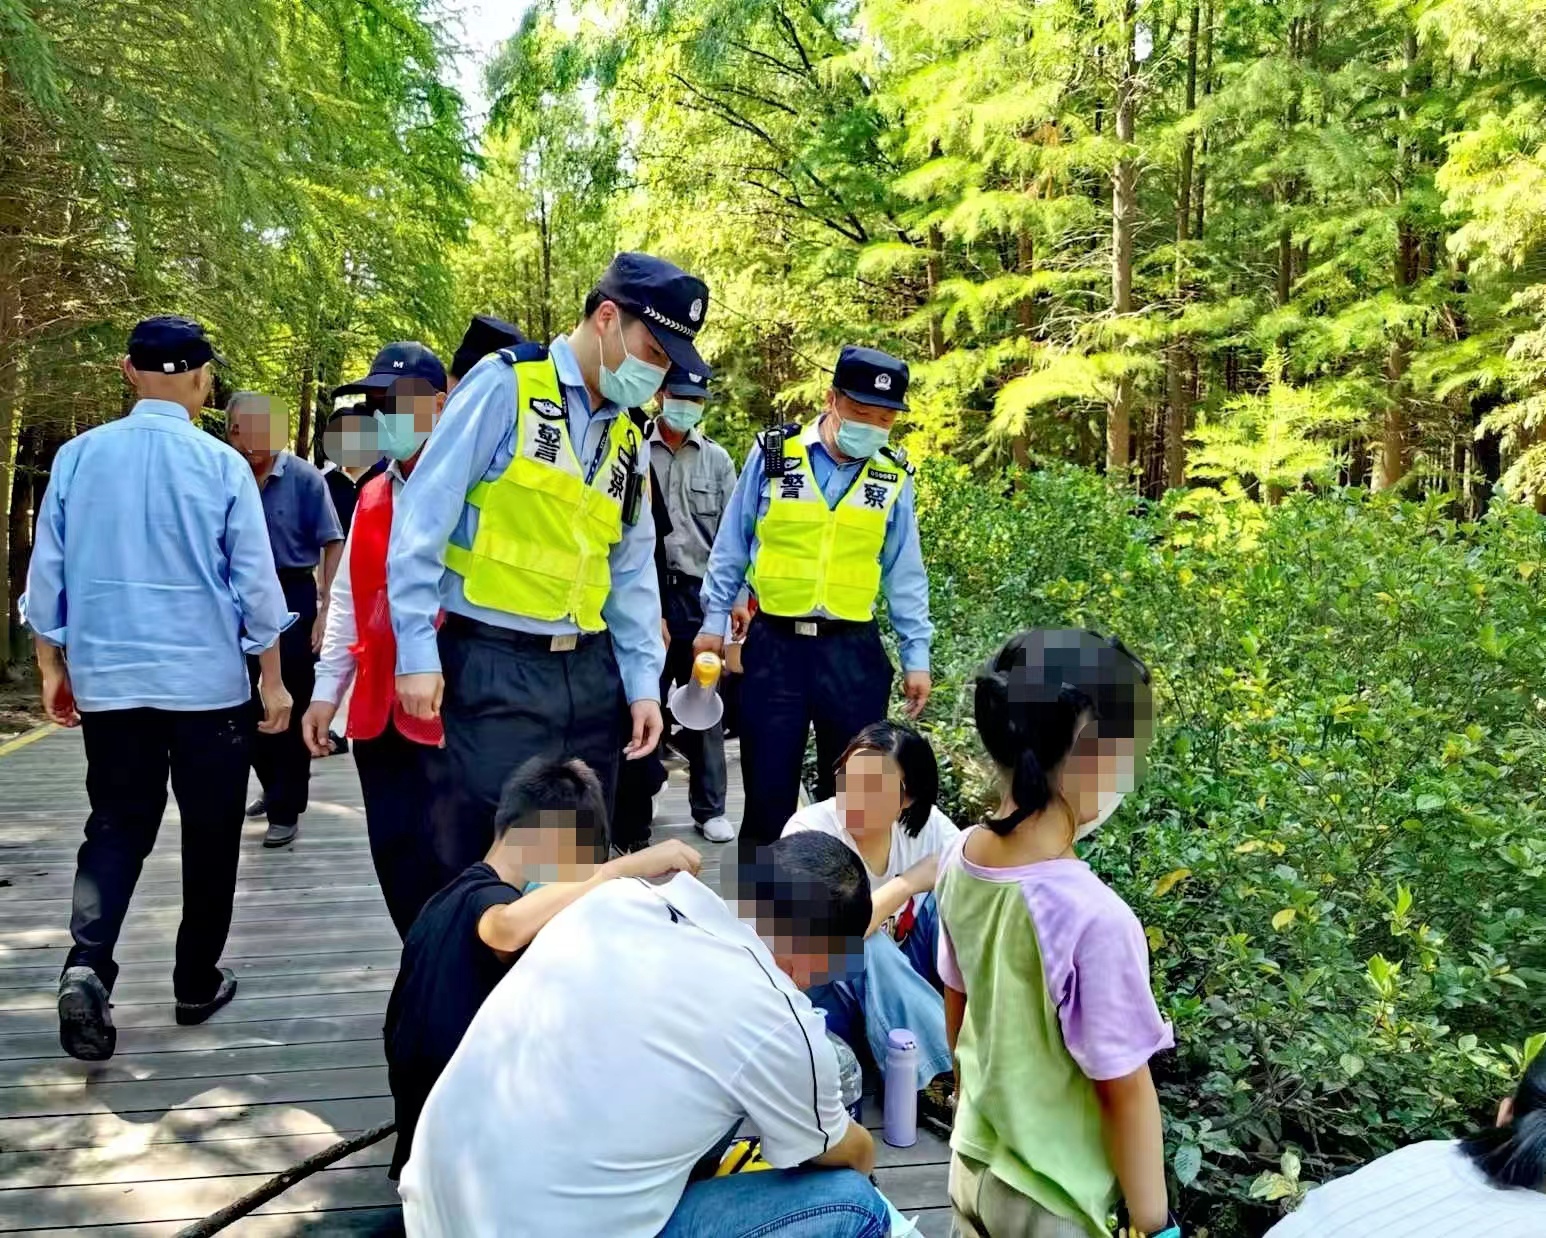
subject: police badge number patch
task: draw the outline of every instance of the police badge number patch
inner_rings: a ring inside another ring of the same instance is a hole
[[[534,398],[529,401],[529,408],[540,417],[546,420],[557,420],[563,418],[563,409],[561,404],[544,398]]]
[[[899,481],[899,475],[895,473],[882,471],[872,468],[869,475],[873,479],[877,481],[892,483]]]

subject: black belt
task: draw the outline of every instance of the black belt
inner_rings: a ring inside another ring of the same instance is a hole
[[[568,652],[584,647],[606,636],[606,632],[560,634],[551,636],[525,632],[490,624],[464,615],[446,612],[442,630],[448,634],[495,642],[513,649],[534,652]]]
[[[670,588],[691,590],[696,593],[701,591],[704,578],[668,569],[664,575],[665,584]]]
[[[765,622],[778,629],[800,636],[823,636],[872,629],[876,626],[875,620],[853,621],[822,617],[790,617],[773,615],[760,610],[755,617],[755,622]]]

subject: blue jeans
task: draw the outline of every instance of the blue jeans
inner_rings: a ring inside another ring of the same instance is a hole
[[[760,1170],[690,1183],[659,1238],[883,1238],[890,1233],[889,1211],[884,1200],[860,1173],[845,1169]]]
[[[884,1072],[889,1032],[897,1028],[908,1028],[918,1041],[918,1090],[922,1090],[934,1077],[953,1068],[945,1031],[944,1010],[937,969],[938,911],[932,892],[921,903],[919,913],[907,937],[899,944],[879,930],[864,941],[863,972],[848,979],[813,987],[807,994],[813,1005],[827,1011],[827,1028],[853,1048],[863,1063],[867,1056],[876,1070]]]

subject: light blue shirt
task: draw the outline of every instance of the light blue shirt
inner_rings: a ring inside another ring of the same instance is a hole
[[[496,626],[539,635],[575,634],[579,628],[570,620],[546,621],[477,606],[465,598],[461,577],[443,566],[447,541],[471,548],[479,513],[465,498],[480,481],[498,479],[513,461],[516,399],[514,368],[496,356],[481,360],[455,388],[395,506],[388,569],[389,600],[397,643],[399,675],[440,671],[434,619],[440,609]],[[601,611],[612,638],[628,701],[658,700],[665,655],[661,632],[661,607],[654,564],[655,528],[647,499],[641,503],[639,519],[610,551],[611,591]],[[570,436],[589,481],[597,471],[613,418],[626,414],[608,401],[593,412],[580,369],[566,338],[559,337],[549,348],[562,389]],[[648,451],[641,449],[637,468],[647,477]]]
[[[64,648],[75,698],[81,711],[147,708],[186,711],[232,708],[251,698],[245,655],[271,647],[290,620],[275,569],[261,499],[249,465],[234,449],[193,425],[182,406],[159,400],[140,400],[128,416],[80,435],[59,449],[43,500],[22,608],[24,621],[46,642]]]
[[[933,628],[929,618],[928,580],[922,558],[914,505],[914,486],[908,477],[889,513],[880,559],[883,591],[887,599],[891,623],[898,635],[903,671],[928,670]],[[768,510],[769,498],[764,482],[763,453],[759,442],[750,452],[716,536],[700,596],[705,614],[701,632],[716,635],[724,633],[730,610],[757,555],[759,543],[755,534],[757,522]],[[856,481],[864,461],[837,462],[819,440],[809,446],[812,473],[830,509],[834,507]]]

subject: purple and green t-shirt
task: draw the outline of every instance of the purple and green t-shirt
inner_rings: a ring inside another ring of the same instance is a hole
[[[969,999],[957,1046],[960,1076],[952,1149],[983,1164],[1003,1182],[1058,1215],[1082,1222],[1092,1235],[1104,1233],[1117,1182],[1104,1148],[1095,1083],[1131,1074],[1175,1040],[1150,991],[1147,940],[1134,912],[1079,859],[1057,859],[1014,868],[984,868],[965,859],[964,848],[975,829],[963,831],[942,859],[936,890],[941,922],[938,964],[942,981]]]

